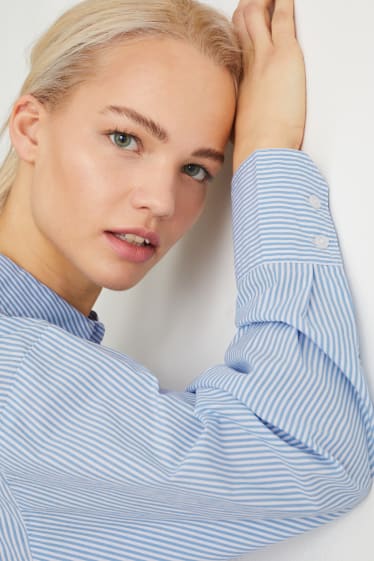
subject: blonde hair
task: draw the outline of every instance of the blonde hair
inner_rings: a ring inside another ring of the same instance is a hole
[[[195,0],[84,0],[61,15],[55,22],[39,39],[32,49],[30,58],[31,68],[18,97],[29,93],[52,109],[62,105],[77,86],[86,80],[95,70],[95,56],[98,52],[111,47],[114,42],[149,35],[164,35],[190,42],[219,65],[225,67],[230,72],[237,88],[241,76],[242,62],[240,47],[237,37],[231,24],[226,17],[214,9]],[[19,159],[15,149],[11,146],[0,169],[0,211],[4,205],[17,173]],[[11,112],[0,131],[0,138],[7,129],[10,121]]]

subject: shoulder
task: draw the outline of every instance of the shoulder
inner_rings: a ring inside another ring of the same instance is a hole
[[[21,345],[25,350],[29,347],[33,345],[36,340],[40,337],[43,332],[48,326],[48,322],[36,320],[29,318],[23,317],[9,316],[0,312],[0,342],[1,348],[4,348],[5,342],[11,346],[16,345]]]
[[[0,314],[0,360],[3,365],[7,363],[20,373],[25,370],[32,371],[37,378],[41,377],[50,384],[53,380],[61,382],[94,386],[102,388],[106,386],[112,388],[118,384],[122,389],[130,380],[147,381],[153,386],[157,386],[158,380],[146,368],[123,353],[78,336],[62,328],[43,320],[21,317],[8,317]]]

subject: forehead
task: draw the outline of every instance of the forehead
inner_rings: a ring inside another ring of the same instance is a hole
[[[95,75],[81,88],[86,90],[81,100],[87,110],[100,110],[109,105],[124,105],[129,106],[141,113],[150,115],[168,129],[171,137],[175,134],[180,134],[181,125],[187,130],[193,129],[215,131],[216,137],[227,135],[230,131],[235,109],[235,90],[233,80],[228,70],[220,66],[189,43],[167,37],[168,38],[145,38],[127,41],[104,50],[99,54],[95,66]]]

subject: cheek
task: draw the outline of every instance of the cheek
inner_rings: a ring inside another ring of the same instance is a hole
[[[175,231],[178,239],[184,235],[198,220],[204,209],[207,196],[207,191],[208,187],[205,185],[198,185],[194,186],[189,185],[180,190],[180,193],[177,199],[175,217],[174,215]]]
[[[108,193],[108,186],[113,184],[113,180],[110,176],[111,172],[107,166],[103,166],[97,157],[93,157],[92,152],[89,148],[75,146],[73,142],[66,144],[55,142],[43,154],[35,169],[32,203],[35,216],[45,221],[49,221],[54,229],[63,227],[80,230],[90,224],[94,225],[97,217],[103,214]]]
[[[81,148],[74,150],[72,146],[60,153],[55,160],[54,173],[59,182],[59,189],[66,202],[74,203],[77,210],[81,207],[85,207],[91,211],[95,203],[99,202],[105,191],[102,186],[106,181],[104,170],[101,170],[100,161],[96,158],[87,150]]]

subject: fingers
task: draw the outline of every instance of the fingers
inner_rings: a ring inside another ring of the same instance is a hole
[[[272,20],[272,36],[274,44],[290,39],[296,38],[296,30],[294,14],[294,0],[276,0]]]
[[[250,35],[247,28],[243,12],[242,10],[237,9],[234,13],[232,20],[239,37],[243,53],[245,55],[249,54],[253,50],[254,46]]]
[[[272,4],[274,0],[241,0],[233,16],[233,23],[239,35],[242,46],[244,52],[251,50],[260,51],[272,44],[270,25],[270,19],[269,8]]]
[[[233,16],[233,22],[239,36],[244,52],[249,50],[262,51],[270,46],[292,39],[296,39],[296,30],[294,14],[294,0],[240,0],[237,8]]]

